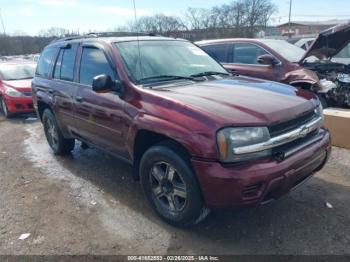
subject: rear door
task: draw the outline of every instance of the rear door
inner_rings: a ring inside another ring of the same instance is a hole
[[[44,50],[41,55],[37,66],[36,75],[32,83],[33,90],[34,94],[33,98],[34,106],[41,102],[50,105],[54,112],[56,119],[58,122],[64,135],[69,135],[73,124],[74,124],[74,110],[72,98],[75,88],[74,83],[72,83],[76,53],[78,44],[63,43],[61,45],[57,45],[53,47],[49,47]],[[65,61],[63,69],[62,60]]]
[[[76,119],[79,128],[75,131],[82,139],[95,145],[124,157],[127,157],[126,138],[127,128],[124,113],[124,108],[125,102],[113,91],[106,93],[97,93],[92,90],[92,82],[94,77],[103,74],[107,74],[114,80],[118,79],[117,71],[110,54],[103,46],[97,43],[93,45],[92,43],[81,45],[80,53],[78,79],[79,85],[75,97]]]
[[[52,80],[52,86],[50,90],[53,97],[52,99],[55,109],[56,114],[56,118],[60,121],[61,125],[65,128],[71,133],[75,125],[75,116],[73,98],[76,91],[77,85],[74,81],[74,75],[78,46],[78,42],[73,44],[67,44],[59,48],[58,54],[54,64]]]

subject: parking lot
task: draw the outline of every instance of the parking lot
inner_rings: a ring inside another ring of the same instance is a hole
[[[193,228],[184,230],[172,227],[164,223],[154,214],[145,201],[138,182],[134,182],[131,176],[131,167],[115,158],[95,149],[82,150],[78,145],[70,157],[57,157],[53,156],[44,137],[40,123],[25,116],[10,120],[6,120],[0,115],[0,186],[0,254],[163,254],[329,254],[349,254],[350,238],[350,159],[348,150],[334,148],[331,159],[324,169],[300,188],[281,199],[266,206],[250,209],[213,213],[207,220]],[[18,240],[19,236],[24,233],[31,233],[26,240]]]

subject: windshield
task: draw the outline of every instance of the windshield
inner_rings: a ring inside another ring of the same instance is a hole
[[[173,79],[184,79],[210,72],[212,74],[227,74],[220,64],[219,64],[209,56],[202,50],[189,42],[181,41],[167,41],[163,40],[159,41],[154,40],[150,41],[128,42],[115,43],[122,57],[131,77],[136,83],[142,83],[146,80],[157,79],[162,76],[165,78],[173,76]]]
[[[17,65],[1,65],[0,72],[1,75],[3,80],[8,80],[6,81],[13,80],[17,80],[30,79],[34,77],[36,65],[34,64],[19,64]]]
[[[287,42],[288,41],[280,40],[263,40],[262,42],[285,58],[287,60],[291,62],[299,62],[302,58],[305,53],[305,50],[301,48]]]

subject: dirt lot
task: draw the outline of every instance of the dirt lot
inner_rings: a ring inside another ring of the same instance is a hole
[[[157,218],[145,202],[139,183],[132,180],[130,167],[122,162],[100,151],[93,149],[83,150],[78,146],[70,157],[54,157],[47,146],[40,123],[20,118],[9,121],[0,116],[0,254],[193,254],[350,254],[350,151],[334,148],[332,157],[326,168],[302,187],[283,198],[269,205],[253,209],[214,213],[203,223],[189,230],[176,229],[165,224]],[[30,233],[29,237],[23,241],[18,239],[22,233]],[[332,204],[333,208],[327,208],[325,202]]]

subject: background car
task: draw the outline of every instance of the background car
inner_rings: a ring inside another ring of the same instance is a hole
[[[312,43],[314,42],[315,38],[303,38],[294,43],[294,45],[295,45],[305,50],[306,50],[311,47]]]
[[[32,97],[31,81],[34,76],[35,72],[36,64],[31,62],[17,61],[10,62],[0,62],[0,100],[1,108],[6,118],[12,117],[14,113],[25,113],[34,112]]]
[[[285,83],[317,93],[324,107],[331,105],[350,107],[350,66],[343,63],[332,61],[332,58],[337,57],[350,41],[350,23],[336,26],[320,33],[307,51],[283,40],[261,39],[232,39],[210,40],[195,43],[224,66],[227,70],[233,73]]]

